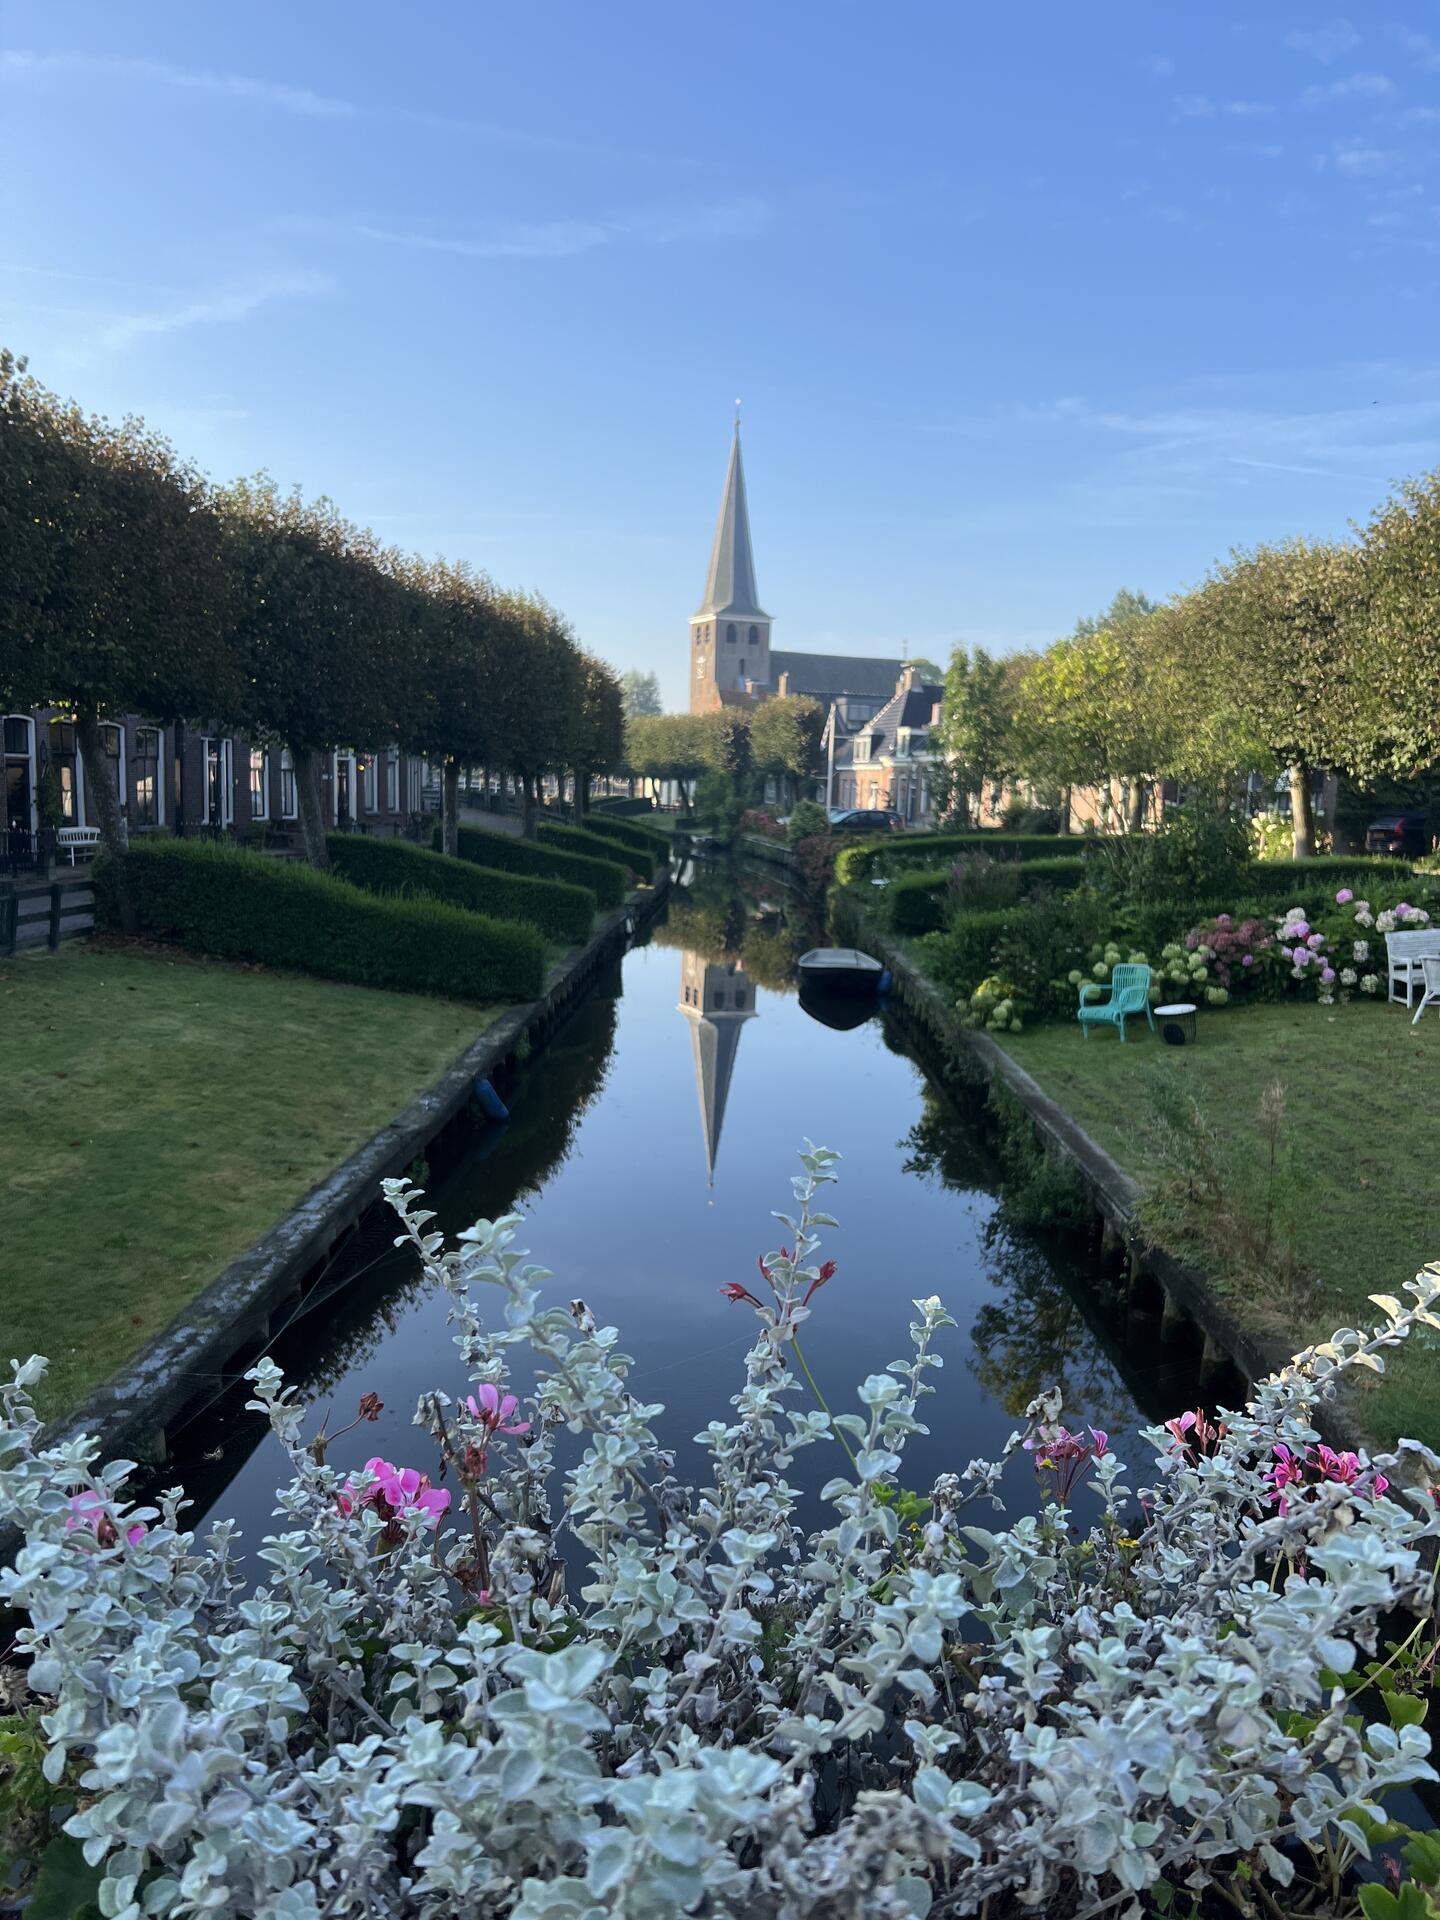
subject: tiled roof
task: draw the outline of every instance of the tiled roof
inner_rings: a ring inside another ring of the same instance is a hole
[[[778,692],[781,674],[789,674],[789,693],[807,695],[827,705],[844,693],[861,694],[887,698],[893,694],[903,667],[902,659],[822,654],[772,648],[770,652],[770,689]]]

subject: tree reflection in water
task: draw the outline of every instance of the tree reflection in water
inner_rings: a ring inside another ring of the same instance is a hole
[[[792,994],[796,991],[794,968],[800,953],[815,943],[815,933],[772,871],[735,866],[690,866],[683,883],[673,888],[666,918],[650,935],[656,945],[681,949],[714,964],[741,963],[751,980],[771,993]]]
[[[956,1103],[928,1082],[923,1083],[923,1113],[904,1141],[907,1173],[973,1192],[981,1174],[984,1188],[999,1200],[982,1233],[988,1277],[998,1297],[978,1310],[970,1330],[972,1351],[965,1362],[980,1385],[1018,1419],[1040,1391],[1059,1386],[1068,1416],[1108,1429],[1123,1426],[1134,1398],[1133,1385],[1127,1386],[1115,1347],[1106,1329],[1106,1302],[1095,1297],[1093,1277],[1081,1271],[1068,1236],[1020,1224],[1007,1212],[1002,1168],[986,1135],[979,1102]]]

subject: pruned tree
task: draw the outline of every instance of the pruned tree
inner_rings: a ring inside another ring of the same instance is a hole
[[[11,355],[0,353],[0,627],[0,693],[7,704],[73,713],[88,797],[106,849],[121,856],[128,845],[125,815],[99,731],[104,717],[137,710],[163,722],[201,714],[230,716],[241,700],[242,685],[226,641],[229,582],[209,490],[201,473],[137,418],[113,426],[48,393]],[[122,874],[119,906],[129,914]]]
[[[978,646],[971,650],[961,645],[954,650],[944,681],[944,701],[936,736],[944,759],[936,781],[964,825],[969,825],[972,800],[978,805],[986,781],[1003,782],[1014,770],[1015,753],[1014,724],[1015,682],[1006,662]]]
[[[422,611],[422,642],[412,680],[418,694],[417,711],[411,720],[407,743],[441,766],[442,849],[453,857],[458,854],[459,778],[461,767],[496,762],[502,755],[507,714],[504,696],[510,628],[488,578],[464,565],[416,561],[408,563],[408,582]]]
[[[581,651],[578,656],[579,676],[579,698],[573,710],[568,760],[573,775],[576,817],[580,820],[587,810],[590,782],[597,775],[613,772],[622,765],[625,750],[624,701],[621,684],[611,669],[594,655]]]
[[[749,744],[751,764],[755,773],[797,785],[824,772],[822,741],[826,712],[818,702],[805,696],[783,696],[762,702],[749,716]]]
[[[505,676],[506,733],[500,752],[501,762],[516,775],[521,789],[524,835],[533,838],[544,777],[564,772],[569,762],[573,711],[581,701],[583,689],[579,651],[568,622],[539,595],[510,592],[498,597],[507,628],[506,645],[509,654]]]
[[[291,752],[305,855],[317,867],[328,866],[319,778],[321,754],[395,740],[410,731],[404,634],[417,618],[404,582],[370,534],[346,521],[327,498],[305,503],[296,491],[284,495],[267,475],[232,482],[218,494],[232,594],[230,635],[247,687],[241,725],[256,738],[283,743]]]

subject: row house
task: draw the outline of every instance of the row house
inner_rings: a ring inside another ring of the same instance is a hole
[[[187,725],[159,725],[128,715],[100,726],[101,737],[129,832],[208,833],[282,846],[300,828],[295,776],[290,751]],[[99,815],[89,795],[73,722],[57,710],[3,714],[4,823],[3,864],[17,869],[37,864],[44,829],[97,829]],[[333,752],[321,761],[321,796],[326,822],[336,828],[394,834],[433,803],[434,776],[424,762],[392,746],[375,751]]]
[[[930,828],[937,824],[938,783],[933,776],[942,756],[932,738],[941,716],[943,685],[921,680],[913,667],[903,668],[893,695],[885,702],[843,694],[830,705],[824,740],[827,762],[827,804],[834,809],[886,809],[898,814],[907,827]]]

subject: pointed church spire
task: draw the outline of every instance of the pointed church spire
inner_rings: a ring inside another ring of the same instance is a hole
[[[758,602],[741,452],[738,403],[725,486],[716,526],[705,595],[695,617],[727,616],[745,619],[770,619]]]
[[[715,1167],[742,1025],[756,1015],[755,992],[740,963],[722,964],[709,963],[698,952],[682,952],[680,1011],[686,1015],[691,1028],[693,1058],[708,1183],[713,1188]]]

